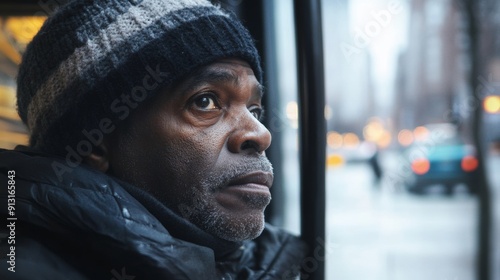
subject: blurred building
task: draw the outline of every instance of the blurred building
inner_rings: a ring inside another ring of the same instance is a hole
[[[349,0],[325,0],[322,7],[323,11],[324,57],[326,101],[330,114],[327,114],[327,129],[342,132],[353,132],[360,136],[362,133],[362,129],[367,120],[375,114],[375,93],[372,81],[371,70],[371,59],[368,46],[362,47],[356,44],[355,27],[351,25]]]
[[[462,108],[467,98],[467,64],[465,31],[457,2],[452,0],[435,1],[427,0],[410,0],[410,20],[408,34],[409,41],[406,50],[399,55],[398,72],[396,82],[396,93],[395,127],[398,131],[402,129],[412,129],[418,126],[431,123],[450,122],[460,123],[467,114],[467,108]]]

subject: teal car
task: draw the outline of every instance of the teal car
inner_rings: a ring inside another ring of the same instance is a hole
[[[474,176],[477,171],[478,163],[473,146],[465,144],[458,136],[452,137],[439,137],[419,143],[413,145],[404,152],[404,156],[411,172],[406,176],[405,185],[408,191],[415,193],[423,193],[431,186],[438,185],[442,186],[447,194],[452,194],[456,186],[463,183],[471,194],[476,192],[474,181]]]

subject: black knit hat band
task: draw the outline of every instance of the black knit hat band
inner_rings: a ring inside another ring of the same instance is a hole
[[[77,32],[71,36],[59,36],[65,43],[57,41],[57,34],[44,34],[35,38],[28,48],[24,59],[34,58],[31,62],[24,60],[22,64],[37,64],[38,74],[26,67],[21,67],[18,82],[18,105],[20,114],[32,133],[30,141],[32,146],[46,150],[53,150],[49,133],[59,130],[67,131],[75,128],[75,124],[68,121],[73,120],[80,124],[78,129],[97,127],[100,118],[121,119],[112,104],[124,95],[132,95],[142,100],[157,93],[160,89],[181,79],[197,68],[223,58],[233,57],[243,59],[249,63],[260,82],[262,78],[259,58],[251,37],[241,24],[218,8],[203,0],[177,1],[145,0],[126,9],[122,6],[109,12],[96,10],[95,6],[104,5],[101,1],[83,1],[90,5],[81,16],[87,19],[88,29],[84,25],[77,28]],[[51,62],[44,63],[44,59],[32,54],[52,44],[49,39],[56,40],[55,44],[66,46],[59,57],[45,58]],[[57,20],[79,20],[74,18],[69,19],[57,15],[43,27],[50,33],[58,32],[56,28],[49,29],[50,25],[58,24]],[[88,14],[94,11],[99,11],[96,16],[100,16],[102,20],[96,21]],[[69,144],[77,139],[76,134],[72,140],[68,139],[63,141]],[[74,47],[72,52],[67,52],[68,44]],[[44,65],[54,67],[43,69]],[[59,58],[60,63],[53,63]]]

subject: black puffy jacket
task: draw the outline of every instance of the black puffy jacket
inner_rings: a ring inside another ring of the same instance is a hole
[[[0,279],[67,279],[71,280],[84,279],[128,280],[153,279],[290,279],[296,273],[305,251],[302,242],[297,238],[269,225],[260,236],[254,240],[241,243],[224,241],[206,233],[166,208],[151,196],[137,188],[83,165],[72,169],[71,173],[59,180],[53,169],[55,163],[65,164],[63,160],[31,152],[0,150],[0,212],[2,223],[7,224],[0,227]]]

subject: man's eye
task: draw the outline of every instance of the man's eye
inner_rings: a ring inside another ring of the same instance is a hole
[[[198,97],[194,100],[194,105],[195,105],[199,108],[205,110],[210,110],[219,109],[216,99],[214,96],[206,94],[207,95],[202,95]]]
[[[263,119],[264,111],[262,108],[256,108],[252,110],[251,109],[251,113],[257,120],[261,121]]]

